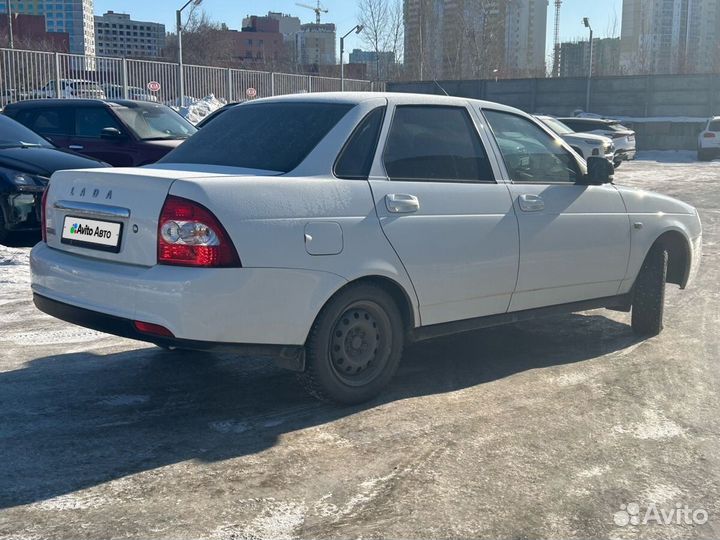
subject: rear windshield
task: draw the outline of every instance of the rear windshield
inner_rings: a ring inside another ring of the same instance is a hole
[[[354,105],[348,104],[286,102],[282,103],[262,103],[242,105],[229,109],[159,161],[161,163],[207,164],[285,172],[295,169],[313,149]]]
[[[720,132],[720,120],[714,120],[709,123],[708,131],[719,132]]]

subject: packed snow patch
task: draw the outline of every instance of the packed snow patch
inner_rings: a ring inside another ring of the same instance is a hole
[[[13,248],[0,245],[0,287],[4,287],[9,284],[29,284],[30,280],[29,269],[29,249],[25,248]],[[0,293],[5,291],[0,289]]]
[[[227,104],[225,100],[216,98],[214,94],[210,94],[202,99],[185,96],[185,105],[180,107],[174,106],[178,113],[191,123],[196,124],[211,113]]]

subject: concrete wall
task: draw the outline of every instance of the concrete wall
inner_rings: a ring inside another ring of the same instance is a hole
[[[698,119],[720,114],[720,75],[660,75],[656,76],[630,76],[593,78],[591,89],[590,112],[610,117],[632,117],[634,121],[627,121],[638,133],[638,148],[643,149],[696,149],[697,135],[703,125]],[[440,85],[448,94],[500,102],[529,112],[571,117],[576,110],[585,110],[587,78],[557,78],[550,79],[485,80],[387,83],[387,91],[443,94]],[[649,117],[677,117],[663,122],[641,120]]]

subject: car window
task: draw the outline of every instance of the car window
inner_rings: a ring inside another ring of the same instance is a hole
[[[6,148],[26,144],[37,145],[50,148],[54,146],[39,135],[17,121],[5,115],[0,115],[0,148]]]
[[[516,182],[535,182],[539,183],[576,182],[581,178],[582,173],[576,160],[558,141],[530,120],[518,115],[485,109],[484,113],[497,141],[511,179]]]
[[[120,130],[120,126],[117,121],[107,109],[103,107],[79,107],[75,109],[76,131],[76,137],[100,138],[102,129],[112,127]]]
[[[708,131],[719,132],[720,132],[720,120],[715,120],[710,122],[708,127]]]
[[[378,138],[384,115],[385,107],[379,107],[367,114],[352,134],[339,156],[335,166],[335,175],[340,178],[357,179],[364,179],[368,178],[377,146]]]
[[[19,115],[17,119],[34,131],[42,135],[62,135],[71,136],[73,132],[72,112],[70,108],[63,107],[56,109],[42,109],[38,111],[24,111]]]
[[[396,181],[467,182],[475,181],[494,182],[494,175],[486,152],[466,108],[462,107],[436,106],[412,106],[397,106],[390,128],[383,156],[384,165],[389,178]]]
[[[206,164],[285,172],[295,169],[328,133],[355,105],[349,104],[313,102],[268,102],[243,104],[230,109],[161,159],[158,163]]]

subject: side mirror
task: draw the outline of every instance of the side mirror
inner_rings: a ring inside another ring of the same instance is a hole
[[[592,185],[600,185],[612,182],[614,175],[614,165],[604,157],[592,156],[587,159],[587,174],[583,179],[585,184]]]
[[[123,134],[119,129],[112,127],[107,127],[102,129],[100,135],[101,139],[114,140],[120,140],[125,138]]]

